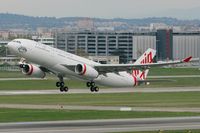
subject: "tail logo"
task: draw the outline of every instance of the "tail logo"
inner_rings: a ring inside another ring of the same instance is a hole
[[[132,75],[134,76],[138,76],[140,74],[140,70],[134,70],[133,68]]]
[[[145,71],[143,71],[140,76],[140,79],[146,79],[145,75]]]
[[[153,59],[152,52],[151,52],[148,54],[145,53],[144,55],[144,59],[140,62],[141,64],[152,63],[153,61]]]
[[[139,77],[141,79],[146,79],[145,75],[145,71],[135,70],[132,71],[132,76],[137,77]]]

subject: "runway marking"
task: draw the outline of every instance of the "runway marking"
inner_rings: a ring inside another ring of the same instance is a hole
[[[120,111],[132,111],[132,108],[130,107],[122,107],[121,106]]]

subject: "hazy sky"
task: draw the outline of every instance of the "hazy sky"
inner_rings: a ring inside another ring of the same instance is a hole
[[[118,17],[123,18],[131,18],[154,17],[176,17],[186,19],[191,19],[196,18],[200,19],[200,0],[0,0],[0,13],[14,13],[35,16],[43,16],[66,17],[72,17],[76,16],[87,17],[114,18]]]

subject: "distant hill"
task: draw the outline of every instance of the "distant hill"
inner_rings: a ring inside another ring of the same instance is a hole
[[[64,25],[64,23],[63,22],[58,20],[58,19],[51,17],[34,17],[21,15],[11,14],[5,14],[1,13],[0,16],[0,27],[1,29],[18,28],[29,28],[34,29],[38,27],[58,27]]]
[[[16,28],[25,29],[30,29],[34,30],[38,27],[44,27],[51,28],[55,27],[56,28],[63,27],[69,25],[76,25],[76,23],[78,20],[85,19],[81,17],[66,17],[62,18],[50,17],[36,17],[13,14],[5,13],[0,13],[0,29],[12,29]],[[170,18],[164,17],[158,18],[154,18],[133,19],[126,19],[118,18],[110,19],[92,18],[94,21],[95,22],[123,22],[128,24],[129,25],[134,25],[143,26],[148,25],[151,23],[165,23],[169,25],[193,25],[200,26],[200,20],[179,20],[175,18]]]

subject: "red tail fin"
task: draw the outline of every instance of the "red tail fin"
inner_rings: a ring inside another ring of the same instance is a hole
[[[192,56],[186,58],[182,61],[185,62],[189,62],[192,58]]]
[[[156,52],[154,49],[148,48],[150,49],[148,49],[144,52],[145,53],[141,55],[134,64],[139,65],[139,64],[143,64],[152,63],[153,61],[154,56],[155,58]]]

